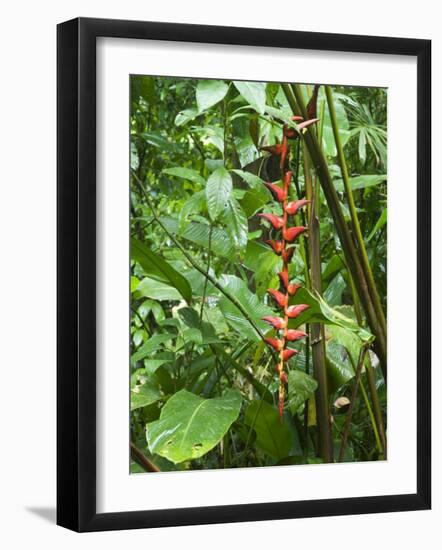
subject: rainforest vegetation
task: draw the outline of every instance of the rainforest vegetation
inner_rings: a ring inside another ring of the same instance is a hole
[[[387,341],[386,335],[387,195],[387,90],[376,88],[131,76],[130,155],[131,274],[130,379],[131,473],[383,460],[387,457],[386,427]]]

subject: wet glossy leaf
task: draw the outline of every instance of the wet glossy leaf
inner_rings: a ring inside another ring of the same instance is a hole
[[[159,419],[146,425],[146,435],[150,451],[160,455],[175,463],[191,460],[202,456],[214,447],[222,438],[239,415],[241,404],[241,394],[235,390],[228,390],[223,396],[211,399],[204,399],[185,390],[181,390],[171,397],[164,406]]]

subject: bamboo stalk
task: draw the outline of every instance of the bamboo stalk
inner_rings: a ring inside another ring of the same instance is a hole
[[[362,266],[366,275],[367,283],[377,315],[386,339],[387,332],[385,315],[382,306],[367,253],[356,209],[344,154],[342,144],[340,137],[333,97],[331,87],[326,85],[325,90],[335,142],[338,155],[338,159],[350,213],[353,230],[356,238]]]
[[[350,233],[344,218],[337,194],[331,178],[326,160],[319,145],[316,134],[310,126],[304,136],[304,140],[307,146],[309,154],[313,162],[337,230],[338,235],[342,246],[348,267],[351,272],[366,315],[369,326],[376,337],[375,348],[380,360],[383,373],[386,380],[386,343],[384,334],[378,319],[372,302],[363,270]],[[281,85],[294,114],[308,117],[299,86],[293,84],[293,88],[288,84]]]
[[[318,322],[310,325],[310,337],[314,377],[318,384],[315,401],[319,441],[319,454],[324,462],[333,462],[333,444],[329,406],[329,397],[326,367],[326,353],[323,327]],[[311,289],[318,294],[322,294],[322,282],[320,248],[320,229],[318,215],[318,205],[312,185],[310,171],[308,163],[308,156],[304,153],[304,174],[306,186],[312,199],[310,207],[309,232],[309,250],[311,277]]]

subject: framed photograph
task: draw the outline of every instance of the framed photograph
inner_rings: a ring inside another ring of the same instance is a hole
[[[431,505],[430,392],[430,137],[431,133],[430,40],[79,18],[58,25],[58,524],[76,532],[428,509]]]

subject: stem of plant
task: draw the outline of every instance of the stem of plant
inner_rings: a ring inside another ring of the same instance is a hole
[[[312,350],[313,373],[318,384],[315,402],[318,427],[319,445],[319,453],[324,462],[333,462],[333,442],[330,418],[328,386],[327,381],[325,341],[323,329],[320,323],[311,323],[310,328],[310,339]],[[311,189],[312,203],[310,204],[309,237],[311,281],[311,289],[320,295],[322,294],[322,282],[320,248],[320,231],[318,215],[318,208],[315,191],[312,187],[310,169],[307,161],[304,165],[306,186]],[[305,159],[309,157],[304,155]]]
[[[131,442],[130,445],[132,459],[139,464],[147,472],[160,472],[161,470],[150,460],[144,455],[144,453]]]
[[[345,421],[343,433],[339,455],[338,461],[342,463],[344,456],[347,442],[352,418],[353,411],[358,389],[359,384],[364,363],[365,356],[368,350],[368,345],[366,344],[361,347],[361,348],[356,369],[354,383],[350,400],[349,408],[347,414]]]

